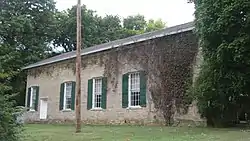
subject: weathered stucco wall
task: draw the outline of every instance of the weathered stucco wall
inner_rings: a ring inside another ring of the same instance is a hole
[[[194,63],[198,48],[196,38],[192,32],[186,32],[178,34],[135,44],[123,47],[112,49],[108,51],[97,53],[82,57],[82,68],[81,72],[82,76],[82,84],[81,82],[82,94],[81,105],[82,121],[86,123],[110,123],[121,124],[125,123],[146,124],[155,123],[162,120],[159,111],[155,110],[151,94],[149,88],[155,82],[150,78],[151,74],[148,68],[153,66],[149,62],[151,54],[147,54],[152,52],[153,45],[156,48],[164,48],[165,51],[169,53],[174,52],[178,54],[192,53],[193,59],[189,64],[190,66],[190,72],[192,72],[192,67]],[[27,88],[34,85],[40,85],[40,98],[48,97],[48,121],[71,121],[75,119],[75,115],[74,111],[59,111],[60,84],[66,81],[75,81],[75,76],[74,72],[75,68],[75,64],[74,59],[72,59],[28,70],[27,83]],[[147,92],[147,107],[138,109],[126,109],[122,108],[122,75],[129,72],[137,71],[144,70],[148,71]],[[88,79],[101,76],[106,76],[108,81],[107,100],[107,109],[96,111],[87,110],[87,91]],[[187,114],[184,115],[180,114],[175,114],[175,117],[181,119],[194,120],[198,121],[200,118],[195,105],[192,105],[189,109]],[[25,117],[27,122],[39,121],[40,99],[37,112],[27,112]],[[181,63],[181,58],[178,59]],[[159,55],[154,57],[160,57]]]

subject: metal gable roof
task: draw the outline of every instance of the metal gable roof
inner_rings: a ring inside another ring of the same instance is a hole
[[[155,31],[142,34],[133,36],[126,38],[117,40],[102,44],[93,46],[88,48],[82,49],[81,54],[82,55],[86,55],[90,54],[107,50],[114,48],[121,47],[127,45],[144,41],[170,35],[177,34],[183,32],[190,31],[194,29],[194,22],[190,22],[183,24]],[[46,59],[33,64],[27,66],[21,69],[23,69],[23,70],[41,66],[69,59],[77,57],[76,56],[76,51],[71,51],[73,52],[69,52],[65,53]]]

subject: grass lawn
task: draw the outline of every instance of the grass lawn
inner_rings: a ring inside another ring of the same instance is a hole
[[[31,124],[25,126],[25,130],[24,139],[26,141],[250,141],[250,131],[237,129],[226,129],[192,128],[162,127],[124,126],[86,126],[82,127],[82,133],[77,133],[79,134],[74,133],[75,130],[73,125],[45,125]]]

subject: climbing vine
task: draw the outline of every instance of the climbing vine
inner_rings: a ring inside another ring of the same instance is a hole
[[[148,79],[148,88],[149,92],[148,99],[153,101],[155,109],[163,115],[166,125],[172,124],[175,112],[179,112],[188,107],[191,103],[192,99],[187,92],[188,88],[192,85],[193,67],[198,50],[197,41],[195,37],[191,32],[175,35],[172,36],[148,41],[141,43],[137,43],[133,45],[120,50],[119,49],[111,51],[109,54],[109,58],[106,64],[105,70],[108,74],[108,77],[112,76],[111,80],[117,84],[117,80],[120,68],[121,67],[127,66],[136,70],[143,70],[146,72]]]
[[[192,34],[188,33],[182,33],[184,34],[175,35],[169,38],[162,38],[157,40],[153,42],[151,48],[145,53],[148,60],[148,66],[147,70],[150,81],[149,91],[150,91],[154,105],[162,114],[165,120],[166,125],[172,125],[175,112],[182,111],[179,109],[186,109],[190,103],[191,104],[192,100],[187,94],[187,88],[191,85],[192,81],[192,70],[196,55],[197,51],[197,43],[195,38]]]

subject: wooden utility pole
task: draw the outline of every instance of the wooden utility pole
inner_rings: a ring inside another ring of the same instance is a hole
[[[76,108],[75,112],[76,116],[76,133],[82,132],[81,131],[81,46],[82,42],[81,29],[81,0],[78,0],[77,7],[77,42],[76,59],[76,91],[77,95],[76,96]]]

